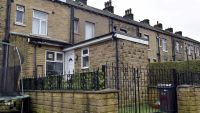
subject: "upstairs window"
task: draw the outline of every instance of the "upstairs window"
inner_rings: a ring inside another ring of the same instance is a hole
[[[35,10],[33,12],[32,28],[32,33],[38,35],[47,35],[47,31],[48,21],[48,14],[47,13]]]
[[[176,52],[178,52],[179,54],[180,50],[180,46],[179,42],[176,42],[175,49],[176,47]]]
[[[23,24],[24,22],[24,16],[25,10],[24,6],[18,5],[16,7],[16,17],[15,22],[18,24]]]
[[[149,35],[144,35],[143,38],[149,41]],[[150,49],[150,44],[148,44],[148,49]]]
[[[190,45],[188,45],[188,55],[192,55],[193,49],[194,48]]]
[[[199,49],[197,46],[196,51],[197,56],[200,56],[200,47]]]
[[[85,25],[85,39],[87,40],[93,38],[95,33],[95,24],[90,22],[86,22]]]
[[[82,55],[81,53],[82,57],[82,61],[81,65],[82,69],[90,68],[89,67],[89,49],[87,48],[83,49],[82,50]]]
[[[162,50],[165,52],[167,52],[167,40],[163,38],[162,41]]]
[[[78,27],[79,29],[78,25],[79,21],[80,20],[76,19],[74,21],[74,33],[78,33],[79,30]]]
[[[46,75],[62,75],[63,73],[63,53],[59,52],[47,51],[46,54]]]

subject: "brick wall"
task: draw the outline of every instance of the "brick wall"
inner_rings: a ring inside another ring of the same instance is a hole
[[[53,113],[57,112],[58,113],[116,113],[118,109],[117,96],[117,91],[113,90],[105,90],[103,91],[93,91],[89,92],[79,91],[28,91],[27,94],[29,94],[31,97],[31,102],[32,110],[36,113]]]
[[[37,10],[45,12],[48,14],[48,33],[47,37],[50,37],[58,40],[62,40],[67,42],[69,41],[70,33],[70,8],[66,5],[59,4],[48,0],[33,0],[35,1],[29,0],[24,0],[26,1],[19,0],[15,0],[13,4],[12,2],[12,7],[11,26],[11,32],[15,32],[25,34],[32,34],[32,24],[33,10]],[[25,24],[21,25],[15,23],[16,7],[17,4],[25,7],[25,12],[24,23]]]
[[[6,0],[0,0],[0,40],[2,40],[4,36],[5,29],[5,25],[6,13]]]
[[[178,100],[178,112],[181,113],[199,113],[200,111],[200,107],[199,109],[200,103],[200,87],[198,86],[190,86],[184,85],[186,86],[179,86],[177,90]]]
[[[122,63],[126,64],[129,63],[130,65],[134,65],[136,67],[146,67],[148,63],[147,56],[147,47],[148,46],[137,43],[129,41],[119,39],[118,41],[119,61],[120,65]],[[109,64],[114,63],[115,65],[116,61],[116,57],[115,41],[111,40],[109,41],[103,42],[86,47],[84,48],[89,48],[89,55],[90,69],[97,68],[107,63]],[[75,70],[80,70],[81,68],[81,48],[75,50],[75,54],[78,58],[75,63]]]
[[[34,47],[35,45],[28,43],[28,38],[19,36],[12,35],[10,39],[12,43],[18,47],[20,53],[23,60],[23,64],[22,67],[23,71],[23,75],[30,76],[32,76],[33,75],[35,70],[34,69]],[[47,46],[41,45],[43,46],[36,46],[36,66],[40,66],[38,68],[38,70],[37,74],[40,75],[44,75],[45,73],[45,58],[46,60],[45,55],[47,50],[52,51],[62,52],[62,49],[59,47]]]
[[[95,32],[94,37],[95,37],[103,35],[109,33],[109,28],[110,24],[109,23],[109,19],[106,17],[93,13],[78,9],[75,9],[74,16],[79,19],[78,24],[78,33],[75,33],[74,38],[75,43],[77,43],[85,40],[85,23],[87,22],[91,22],[95,24],[95,29],[94,34]]]

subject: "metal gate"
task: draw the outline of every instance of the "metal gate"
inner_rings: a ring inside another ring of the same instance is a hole
[[[118,97],[118,101],[119,107],[118,109],[119,113],[177,113],[177,109],[176,88],[176,74],[175,70],[167,69],[160,69],[136,68],[132,67],[128,65],[123,65],[119,67],[115,67],[114,65],[109,66],[107,65],[105,66],[106,86],[108,88],[114,88],[119,90]]]

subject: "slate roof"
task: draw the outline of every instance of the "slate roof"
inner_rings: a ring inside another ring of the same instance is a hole
[[[188,37],[182,36],[177,35],[166,31],[161,29],[155,28],[152,26],[142,23],[138,22],[134,20],[126,19],[118,15],[114,14],[110,12],[99,9],[83,4],[79,2],[77,2],[70,0],[66,0],[66,2],[65,3],[58,0],[48,0],[50,1],[66,5],[75,7],[76,8],[88,11],[94,13],[108,17],[116,20],[124,22],[130,24],[141,27],[142,28],[151,30],[167,35],[181,39],[188,41],[191,41],[195,43],[200,44],[200,42]]]

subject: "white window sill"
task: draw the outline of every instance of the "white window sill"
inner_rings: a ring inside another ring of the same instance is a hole
[[[34,34],[31,33],[30,35],[33,36],[43,37],[46,38],[51,38],[46,35]]]
[[[89,65],[88,67],[82,67],[80,68],[84,70],[85,69],[89,69]]]
[[[151,51],[151,49],[148,49],[146,50]]]
[[[169,51],[163,50],[163,52],[167,52]]]
[[[14,24],[18,26],[26,27],[26,25],[22,23],[15,22]]]
[[[75,35],[80,35],[80,33],[79,32],[75,33],[77,32],[74,32]]]

